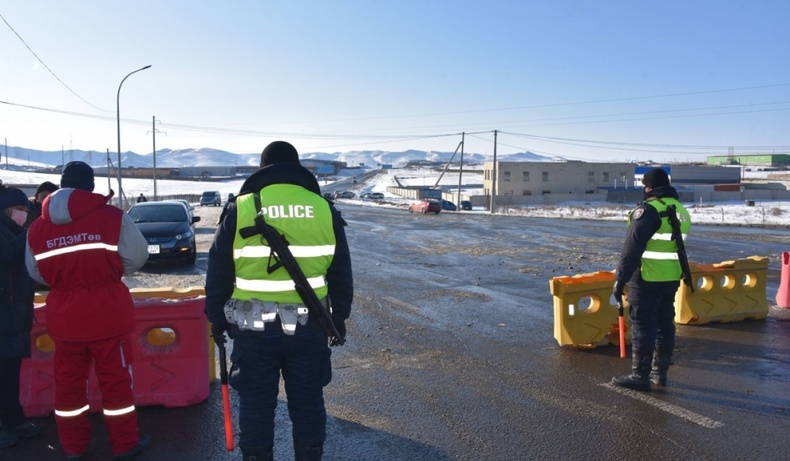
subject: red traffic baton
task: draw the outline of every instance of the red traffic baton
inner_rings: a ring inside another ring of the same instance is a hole
[[[620,353],[620,358],[625,360],[626,354],[625,333],[624,310],[624,306],[622,302],[618,302],[618,313],[619,331]]]
[[[229,392],[228,381],[228,372],[227,370],[225,344],[219,345],[220,363],[220,377],[223,402],[223,408],[225,432],[226,446],[227,451],[234,451],[234,446],[233,431]]]

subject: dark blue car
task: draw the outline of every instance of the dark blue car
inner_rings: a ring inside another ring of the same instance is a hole
[[[452,211],[456,211],[457,209],[456,205],[455,204],[451,202],[446,200],[442,200],[441,202],[442,206],[442,210]]]

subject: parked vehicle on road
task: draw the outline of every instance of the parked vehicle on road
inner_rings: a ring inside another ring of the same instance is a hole
[[[222,202],[221,200],[221,196],[219,191],[203,191],[200,201],[200,206],[205,206],[209,205],[216,206],[221,206]]]
[[[374,192],[369,194],[369,199],[372,200],[382,200],[385,198],[383,193],[378,192]]]
[[[441,203],[442,210],[451,211],[456,211],[457,209],[456,205],[455,204],[451,202],[446,200],[442,200]]]
[[[472,210],[472,206],[471,201],[464,200],[460,202],[460,209],[463,210]]]
[[[191,265],[195,263],[197,253],[195,231],[193,224],[201,220],[199,216],[190,217],[188,211],[183,203],[163,201],[164,202],[144,202],[133,205],[127,212],[148,243],[148,261],[163,260],[180,260],[187,264]]]
[[[425,214],[430,213],[434,213],[438,215],[442,209],[441,203],[435,200],[429,199],[425,199],[413,202],[409,205],[408,209],[409,213],[418,212]]]
[[[348,199],[353,198],[355,197],[355,193],[351,191],[341,191],[335,193],[335,199],[339,198]]]
[[[170,199],[168,200],[163,201],[166,202],[174,202],[183,204],[187,210],[190,220],[194,215],[194,207],[187,200],[183,199]]]

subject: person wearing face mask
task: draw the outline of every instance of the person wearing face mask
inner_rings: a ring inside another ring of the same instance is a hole
[[[0,448],[10,447],[18,442],[19,438],[28,438],[41,434],[41,429],[26,420],[19,400],[20,392],[20,374],[22,359],[31,356],[31,345],[30,334],[33,322],[33,284],[27,272],[24,261],[26,232],[23,226],[27,218],[28,206],[28,198],[21,190],[4,185],[0,180]]]

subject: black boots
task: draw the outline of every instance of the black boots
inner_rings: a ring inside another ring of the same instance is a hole
[[[243,461],[273,461],[273,446],[270,446],[261,448],[251,449],[240,447],[242,451],[243,457]]]
[[[323,441],[305,442],[300,442],[294,441],[295,461],[321,461],[323,452]],[[243,461],[273,461],[273,446],[259,448],[249,448],[241,447],[243,455]]]
[[[319,441],[315,441],[307,442],[294,440],[295,461],[319,461],[322,459],[323,449],[323,440]]]
[[[635,350],[632,353],[632,374],[630,375],[616,377],[611,380],[612,384],[616,386],[642,391],[650,391],[650,380],[651,368],[653,357],[644,355]]]
[[[652,363],[652,368],[650,374],[650,383],[663,387],[667,385],[667,373],[671,360],[671,355],[657,352],[654,355]]]

